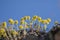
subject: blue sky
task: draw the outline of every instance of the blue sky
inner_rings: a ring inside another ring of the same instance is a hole
[[[33,15],[37,15],[42,17],[44,19],[51,18],[52,21],[51,22],[49,26],[48,24],[48,28],[51,28],[53,25],[54,21],[56,21],[56,20],[60,22],[60,18],[59,20],[60,16],[60,0],[0,0],[0,22],[7,21],[8,23],[8,19],[11,18],[16,19],[20,21],[21,17],[28,15],[32,17]]]

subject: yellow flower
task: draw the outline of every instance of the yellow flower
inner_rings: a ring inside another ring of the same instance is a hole
[[[3,37],[6,37],[6,34],[5,29],[1,28],[0,31],[0,36],[3,35]]]
[[[23,29],[23,26],[21,25],[20,24],[19,29]]]
[[[14,29],[13,31],[12,29],[11,34],[16,35],[18,35],[18,31],[17,33]]]
[[[51,19],[49,18],[46,20],[49,22],[51,22]]]
[[[48,24],[50,23],[46,20],[42,20],[42,23],[44,24]]]
[[[35,15],[34,14],[33,18],[37,18],[39,16]]]
[[[41,23],[44,23],[44,20],[41,20]]]
[[[2,23],[2,28],[5,28],[7,25],[7,23],[5,22]]]
[[[18,20],[15,20],[15,24],[18,24]]]
[[[13,25],[14,23],[14,21],[10,23]]]
[[[46,20],[44,20],[45,24],[49,24],[50,23]]]
[[[13,19],[9,19],[9,23],[13,21]]]
[[[24,20],[27,20],[27,16],[24,16]]]
[[[30,20],[30,16],[27,16],[27,19]]]
[[[41,22],[42,18],[41,20],[41,17],[39,17],[37,18],[38,22]]]
[[[36,20],[38,16],[36,16],[36,15],[32,17],[32,20],[35,21]]]
[[[1,27],[0,32],[5,32],[5,30],[6,29],[2,28]]]
[[[9,19],[9,23],[13,25],[14,24],[14,20],[13,19]]]
[[[21,21],[20,24],[24,24],[24,21]]]
[[[49,24],[49,22],[46,22],[46,24]]]
[[[21,21],[24,21],[24,18],[21,18]]]
[[[35,21],[37,19],[32,18],[32,21]]]
[[[6,37],[8,35],[5,33],[4,32],[3,37]]]

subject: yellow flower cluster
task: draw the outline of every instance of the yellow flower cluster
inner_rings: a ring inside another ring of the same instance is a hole
[[[19,35],[17,34],[19,33],[14,30],[12,30],[11,33],[13,35]]]
[[[21,18],[21,21],[30,20],[30,16],[23,16],[25,17]]]
[[[46,20],[49,22],[51,22],[51,19],[49,18]]]
[[[38,16],[36,16],[36,15],[32,17],[32,20],[35,21],[36,20]]]
[[[49,18],[44,20],[40,17],[36,15],[35,14],[32,18],[32,22],[33,21],[39,20],[37,21],[43,24],[47,24],[46,25],[50,23],[51,21],[51,19]],[[26,24],[25,21],[26,20],[30,19],[30,16],[24,16],[21,20],[20,24]],[[27,24],[26,27],[27,28],[28,28]]]
[[[0,28],[0,38],[3,34],[3,37],[6,37],[6,35],[7,37],[6,32],[4,28]]]
[[[32,17],[32,19],[33,21],[38,20],[38,22],[40,22],[44,24],[49,24],[50,21],[51,23],[51,19],[49,18],[45,20],[44,20],[40,17],[35,15],[35,16]]]
[[[10,20],[8,21],[10,25],[11,23],[11,25],[16,24],[17,25],[18,24],[18,20],[13,21],[15,20],[12,19],[8,19]]]
[[[41,23],[45,24],[49,24],[50,23],[46,20],[42,20]]]
[[[24,21],[21,21],[20,23],[21,25],[24,24]]]
[[[34,21],[38,20],[38,22],[41,22],[42,20],[42,18],[36,15],[32,17],[32,21]]]
[[[50,20],[52,19],[48,18],[44,20],[39,16],[35,15],[34,15],[31,20],[30,16],[25,16],[21,18],[20,22],[19,29],[23,30],[24,29],[33,27],[30,25],[33,25],[33,22],[37,20],[38,22],[44,24],[44,28],[46,31],[47,25],[48,24],[52,21]],[[12,27],[9,25],[10,29],[9,28],[10,33],[14,35],[18,35],[18,32],[14,29],[13,28],[13,26],[18,25],[19,21],[18,23],[18,20],[9,19],[9,21],[8,21],[10,25],[11,23]],[[3,21],[2,26],[0,29],[0,36],[4,35],[2,36],[6,37],[7,36],[5,28],[7,29],[8,27],[7,28],[7,23],[5,21],[4,23]],[[27,24],[29,23],[25,20],[29,20],[30,22],[30,24]],[[59,23],[57,22],[56,20],[55,24]],[[38,28],[40,27],[40,23],[39,26]],[[36,30],[38,31],[40,29]],[[12,30],[10,30],[11,28]]]
[[[13,19],[9,19],[9,22],[12,26],[14,24],[14,20]]]
[[[22,19],[21,17],[20,24],[24,24],[25,21],[23,17]]]
[[[39,21],[37,22],[41,22],[42,20],[42,18],[38,16],[37,20]]]
[[[15,20],[15,24],[17,25],[18,24],[18,20]]]
[[[19,29],[23,29],[23,26],[21,25],[20,24]]]
[[[30,20],[30,16],[27,16],[27,20]]]
[[[2,28],[6,28],[7,24],[8,23],[4,22],[2,24]]]
[[[22,19],[21,17],[20,24],[25,24],[25,20],[30,20],[30,16],[24,16]]]
[[[45,20],[41,20],[41,23],[45,24],[49,24],[51,21],[50,17],[49,19]]]
[[[30,20],[30,16],[24,16],[24,20]]]
[[[47,26],[51,21],[51,19],[49,17],[48,19],[42,20],[41,21],[42,24],[44,24],[44,30],[46,30]]]

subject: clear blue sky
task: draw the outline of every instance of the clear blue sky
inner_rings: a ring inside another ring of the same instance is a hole
[[[33,15],[37,15],[42,17],[43,19],[50,18],[52,19],[52,23],[51,21],[50,25],[48,25],[48,28],[51,28],[53,25],[54,21],[56,21],[56,20],[60,22],[60,0],[0,0],[0,22],[7,21],[8,21],[9,17],[10,18],[16,19],[20,21],[20,18],[24,16],[28,15],[32,17]]]

